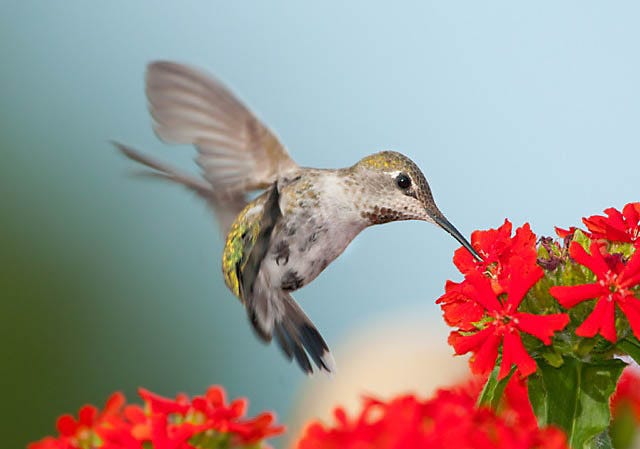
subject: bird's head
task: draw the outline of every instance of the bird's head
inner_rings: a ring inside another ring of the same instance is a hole
[[[409,158],[399,153],[392,151],[383,151],[366,157],[361,160],[353,167],[353,171],[357,178],[362,190],[361,203],[363,218],[369,221],[371,225],[403,220],[420,220],[434,223],[449,233],[478,259],[481,259],[470,244],[446,218],[435,204],[430,188],[424,175],[417,165]]]

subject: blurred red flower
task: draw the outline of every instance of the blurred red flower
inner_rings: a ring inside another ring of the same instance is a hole
[[[609,208],[604,211],[607,216],[594,215],[587,218],[583,218],[583,221],[591,233],[591,238],[596,239],[604,239],[616,242],[632,243],[636,246],[640,245],[640,203],[636,202],[625,205],[622,212],[614,208]]]
[[[611,411],[614,419],[627,407],[632,412],[637,424],[640,424],[640,371],[637,366],[628,366],[623,372],[619,380],[615,391],[611,399]]]
[[[168,399],[143,389],[138,390],[145,406],[129,405],[123,408],[124,398],[119,392],[109,400],[103,412],[99,413],[92,405],[81,408],[78,421],[66,415],[58,419],[59,438],[48,437],[30,445],[28,449],[142,449],[149,446],[155,449],[195,449],[196,443],[213,449],[218,447],[231,448],[252,445],[258,446],[263,439],[282,433],[285,428],[273,425],[274,417],[272,413],[264,413],[252,419],[243,418],[246,411],[246,399],[238,399],[227,404],[222,387],[213,386],[202,396],[196,396],[191,401],[187,395],[179,395],[174,399]]]
[[[555,332],[564,328],[569,323],[569,315],[563,314],[539,315],[517,311],[527,291],[544,275],[542,269],[536,265],[526,265],[522,259],[509,265],[506,299],[501,300],[492,288],[488,279],[480,274],[471,274],[467,276],[463,294],[483,306],[487,313],[481,329],[473,333],[457,331],[452,332],[448,340],[458,354],[474,353],[470,361],[472,371],[476,373],[487,373],[492,370],[495,364],[500,346],[502,345],[502,357],[498,379],[506,377],[514,364],[521,376],[527,376],[536,371],[536,364],[523,345],[520,333],[525,332],[539,339],[546,345],[551,344],[551,338]]]
[[[625,264],[621,257],[616,257],[608,254],[600,243],[593,241],[590,246],[590,255],[578,242],[572,242],[569,249],[570,255],[576,262],[589,268],[597,278],[596,282],[572,286],[555,286],[550,288],[550,292],[564,308],[571,308],[586,300],[597,299],[594,309],[584,322],[576,330],[576,334],[585,337],[592,337],[599,333],[610,342],[617,342],[617,334],[615,326],[615,305],[619,307],[626,316],[636,337],[640,338],[640,301],[633,293],[631,288],[640,284],[640,251],[636,251]]]
[[[56,426],[59,433],[58,438],[50,437],[46,437],[39,441],[28,444],[28,449],[63,449],[86,448],[95,447],[100,441],[97,434],[98,429],[113,416],[117,416],[121,411],[125,401],[124,394],[117,392],[109,397],[102,411],[99,411],[94,405],[85,405],[81,407],[78,413],[78,420],[69,414],[62,415],[58,418]]]
[[[296,449],[419,449],[423,448],[490,449],[500,448],[519,449],[568,449],[564,433],[556,428],[539,429],[532,415],[520,416],[521,412],[506,405],[505,409],[512,415],[508,419],[488,408],[476,408],[476,402],[481,383],[472,381],[472,385],[446,390],[439,390],[432,399],[422,400],[413,395],[399,396],[387,402],[365,397],[363,409],[357,417],[349,418],[343,409],[337,408],[334,413],[336,423],[331,427],[318,422],[309,424],[297,444]],[[524,391],[526,401],[526,390],[515,390],[518,395]]]

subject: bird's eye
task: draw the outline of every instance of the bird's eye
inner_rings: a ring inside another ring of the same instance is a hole
[[[400,173],[396,178],[396,183],[399,188],[404,190],[409,188],[411,185],[411,180],[406,174],[402,173]]]

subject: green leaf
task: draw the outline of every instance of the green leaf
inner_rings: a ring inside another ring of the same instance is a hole
[[[529,377],[527,381],[529,400],[538,421],[539,426],[542,427],[549,424],[548,414],[549,401],[547,400],[548,394],[542,373],[543,364],[538,361],[538,371]]]
[[[542,353],[542,356],[548,364],[555,368],[559,367],[565,362],[562,356],[553,350],[552,347]]]
[[[622,340],[617,344],[617,348],[618,348],[631,357],[635,362],[640,364],[640,343],[636,338],[627,338]]]
[[[540,426],[555,425],[563,429],[566,433],[570,447],[574,449],[604,448],[612,447],[607,433],[610,422],[609,398],[615,389],[619,377],[626,365],[622,360],[612,359],[596,363],[587,363],[567,356],[564,364],[557,368],[550,366],[542,360],[538,360],[538,371],[529,378],[529,397]]]
[[[487,406],[495,410],[496,410],[500,403],[504,390],[515,370],[515,365],[508,375],[503,380],[498,380],[498,376],[500,368],[497,362],[485,384],[477,402],[478,407]]]

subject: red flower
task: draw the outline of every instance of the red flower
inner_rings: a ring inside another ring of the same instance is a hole
[[[104,449],[137,449],[147,442],[152,442],[154,449],[192,449],[191,439],[205,433],[213,431],[220,435],[227,435],[231,445],[248,445],[256,443],[268,437],[282,433],[284,429],[282,426],[273,426],[274,416],[270,413],[264,413],[253,419],[242,419],[246,411],[246,399],[237,399],[227,405],[224,390],[218,386],[213,386],[202,396],[195,396],[192,401],[185,395],[178,395],[175,400],[163,397],[144,389],[140,389],[139,393],[146,403],[146,413],[141,407],[133,406],[125,410],[125,419],[115,423],[112,427],[102,432],[105,443]]]
[[[474,276],[479,273],[491,280],[491,286],[496,295],[504,293],[511,272],[510,267],[513,263],[526,266],[536,266],[537,254],[535,246],[536,236],[532,233],[528,224],[524,225],[516,230],[515,235],[511,237],[512,227],[510,221],[506,220],[500,228],[483,231],[473,231],[471,238],[472,245],[483,258],[482,262],[475,259],[465,248],[460,248],[455,252],[453,262],[465,277]],[[469,331],[475,329],[475,323],[481,320],[484,314],[484,307],[464,293],[466,280],[461,283],[447,281],[444,294],[435,302],[441,305],[445,321],[451,326],[455,326],[464,331]]]
[[[511,266],[507,288],[507,298],[502,302],[491,287],[490,280],[479,274],[466,276],[465,294],[484,307],[487,313],[487,321],[479,331],[470,334],[458,331],[452,332],[449,339],[457,354],[474,353],[470,361],[473,373],[487,373],[494,367],[500,346],[502,345],[502,359],[500,367],[499,378],[505,378],[514,364],[521,376],[527,376],[536,371],[535,360],[528,354],[522,342],[520,332],[525,332],[542,341],[545,345],[549,345],[554,333],[564,328],[570,320],[567,314],[536,315],[517,311],[526,293],[543,275],[542,269],[536,265],[526,265],[522,263]]]
[[[512,449],[567,449],[566,438],[560,430],[553,428],[539,429],[536,423],[509,422],[489,408],[477,409],[475,405],[479,389],[474,386],[470,387],[465,386],[448,390],[439,390],[432,399],[422,400],[412,395],[401,396],[385,402],[369,398],[364,400],[364,406],[359,416],[350,419],[341,407],[334,410],[335,423],[332,427],[316,422],[309,424],[296,446],[297,449],[402,449],[406,448],[419,449],[423,448],[438,449],[442,448],[471,449],[507,448]]]
[[[614,208],[609,208],[604,211],[608,217],[596,215],[587,218],[583,218],[583,222],[591,232],[592,239],[604,239],[617,242],[622,242],[631,243],[636,246],[640,245],[640,203],[629,203],[624,206],[622,213]]]
[[[204,396],[195,397],[192,402],[193,410],[201,413],[206,419],[207,426],[218,431],[233,432],[235,440],[244,444],[250,444],[263,439],[280,434],[284,431],[284,426],[272,426],[274,415],[267,412],[263,413],[252,419],[239,420],[247,412],[247,399],[237,399],[226,405],[225,391],[220,386],[211,386]]]
[[[536,242],[536,236],[532,232],[528,223],[517,229],[515,235],[511,238],[512,224],[506,219],[504,223],[500,228],[483,231],[474,231],[471,236],[471,244],[482,257],[481,261],[476,260],[465,248],[458,249],[454,254],[453,262],[463,275],[469,275],[475,273],[481,273],[489,277],[492,281],[492,287],[497,295],[504,292],[504,287],[508,282],[507,277],[509,272],[508,268],[516,259],[527,265],[534,265],[537,259]]]
[[[78,420],[69,414],[62,415],[57,421],[57,427],[59,434],[58,438],[50,437],[46,437],[41,440],[28,445],[28,449],[70,449],[84,447],[96,447],[100,441],[97,432],[112,416],[116,416],[120,412],[125,401],[124,395],[119,392],[115,392],[107,401],[103,410],[99,411],[96,407],[89,405],[82,406],[78,413]]]
[[[121,415],[111,417],[107,425],[100,429],[99,435],[103,442],[102,449],[142,449],[142,441],[151,439],[151,433],[149,423],[149,417],[141,407],[137,405],[127,405]]]
[[[604,248],[597,242],[591,242],[589,255],[582,246],[576,242],[572,242],[569,251],[571,256],[574,260],[590,269],[598,280],[594,283],[571,286],[557,286],[551,287],[550,292],[565,308],[571,308],[587,299],[598,299],[591,314],[587,318],[576,330],[577,335],[585,337],[592,337],[599,333],[610,342],[617,342],[617,335],[615,327],[615,305],[619,307],[626,316],[636,337],[640,337],[640,301],[633,293],[631,289],[640,283],[640,251],[636,251],[625,265],[621,259],[602,252]]]
[[[145,443],[151,443],[154,449],[195,449],[188,441],[198,433],[207,430],[204,426],[185,421],[184,416],[192,406],[186,395],[178,395],[175,400],[167,399],[141,388],[138,392],[145,402],[145,409],[137,405],[127,406],[123,417],[115,417],[111,421],[111,425],[101,430],[100,435],[104,442],[103,449],[142,449]]]
[[[215,386],[210,388],[204,396],[198,396],[191,400],[185,395],[178,395],[175,400],[162,397],[141,388],[139,392],[145,403],[144,407],[136,405],[129,405],[123,408],[124,398],[119,392],[109,400],[103,412],[99,413],[93,406],[85,406],[80,411],[78,421],[66,415],[59,419],[58,424],[61,435],[58,439],[49,437],[30,445],[28,449],[142,449],[148,447],[155,449],[195,449],[196,444],[203,447],[217,447],[221,444],[228,448],[252,446],[258,446],[264,438],[282,433],[284,427],[273,425],[274,418],[272,413],[264,413],[252,419],[243,418],[246,410],[246,399],[238,399],[227,405],[222,387]]]

